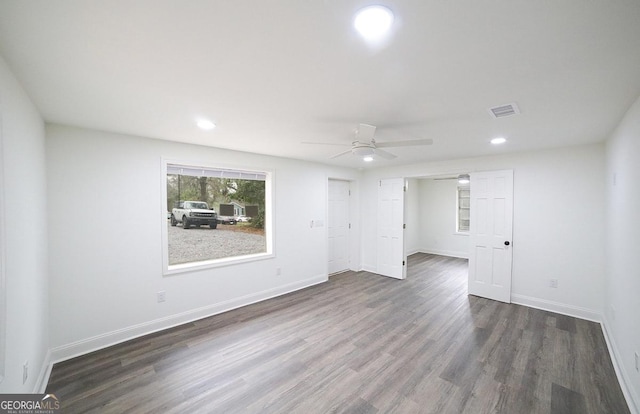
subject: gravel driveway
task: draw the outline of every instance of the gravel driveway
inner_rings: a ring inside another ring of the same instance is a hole
[[[211,229],[207,226],[184,230],[181,225],[173,227],[168,224],[168,242],[169,264],[172,265],[190,262],[261,253],[266,251],[266,236],[236,231],[231,230],[232,226],[218,225],[217,229]]]

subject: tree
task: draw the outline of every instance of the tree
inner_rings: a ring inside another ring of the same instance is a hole
[[[199,201],[202,201],[207,202],[208,197],[207,184],[208,178],[206,177],[198,177],[198,181],[200,192],[200,196]]]
[[[258,206],[258,216],[252,218],[252,226],[259,228],[264,228],[265,204],[265,182],[256,180],[235,180],[235,192],[233,195],[234,198],[247,204],[253,204]]]
[[[265,201],[265,181],[249,180],[235,180],[235,191],[233,195],[234,198],[249,204],[256,204],[264,209]]]

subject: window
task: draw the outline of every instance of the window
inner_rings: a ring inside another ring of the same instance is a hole
[[[164,191],[163,214],[164,270],[167,275],[193,269],[231,264],[264,258],[272,256],[271,189],[271,172],[187,164],[163,161]]]
[[[457,189],[457,226],[456,231],[460,233],[468,233],[470,224],[470,188],[467,184],[466,186],[458,186]]]

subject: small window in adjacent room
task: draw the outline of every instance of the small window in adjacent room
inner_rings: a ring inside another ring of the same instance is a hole
[[[271,172],[174,163],[163,161],[163,169],[165,194],[162,208],[163,218],[167,223],[163,225],[164,247],[164,270],[166,274],[177,273],[198,268],[219,266],[259,259],[272,256],[271,187]]]
[[[457,189],[457,227],[456,231],[459,233],[468,233],[470,224],[470,188],[467,184],[466,186],[458,186]]]

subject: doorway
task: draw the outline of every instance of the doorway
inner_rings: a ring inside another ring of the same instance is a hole
[[[418,252],[469,259],[469,269],[468,290],[470,294],[510,303],[511,285],[511,263],[512,259],[511,240],[512,234],[513,170],[506,170],[465,174],[446,174],[408,179],[407,204],[405,220],[407,224],[406,236],[406,253],[410,255]],[[470,183],[462,183],[460,177],[470,177]]]
[[[350,210],[350,182],[342,180],[328,179],[328,186],[328,274],[331,275],[343,272],[349,270],[350,264],[349,246],[350,220],[349,214]]]

